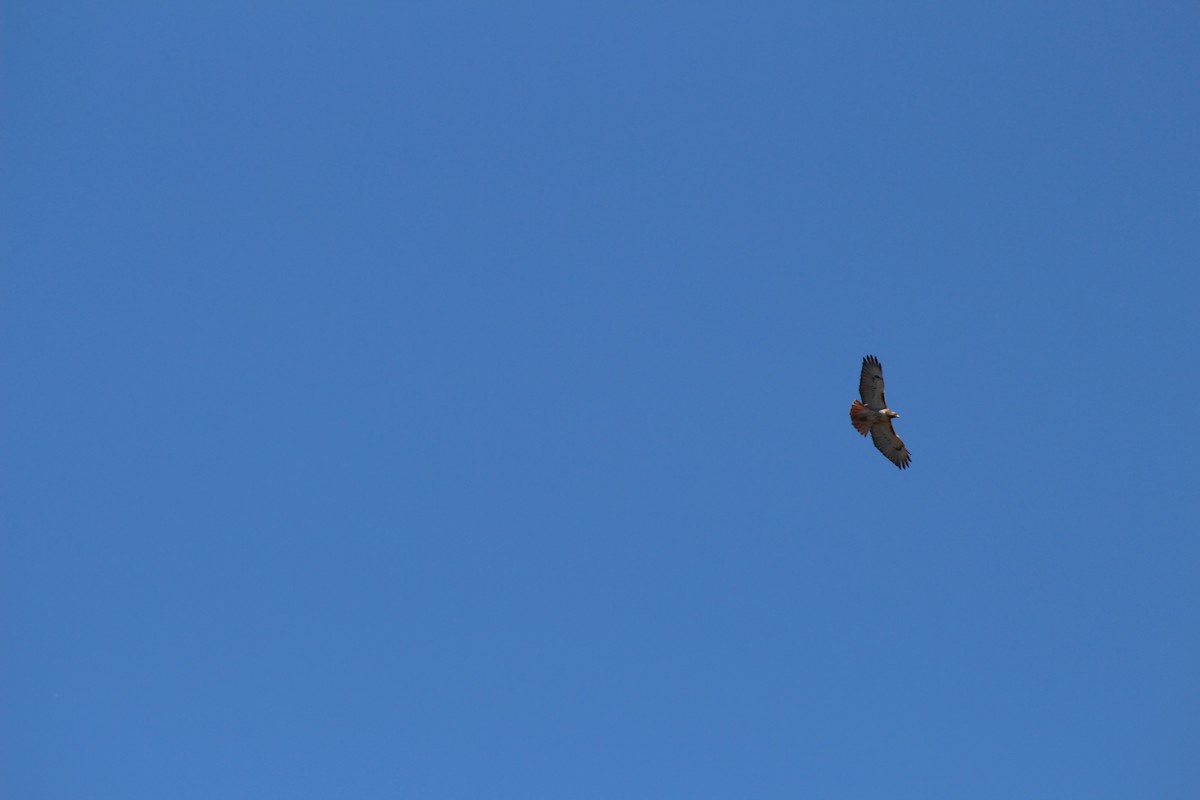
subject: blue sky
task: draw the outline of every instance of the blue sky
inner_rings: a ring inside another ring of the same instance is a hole
[[[22,798],[1028,798],[1200,797],[1200,558],[1194,446],[1200,250],[1200,15],[1191,3],[838,4],[587,3],[28,3],[7,12],[0,49],[4,499],[0,557],[2,794]],[[897,471],[848,424],[863,354],[878,354],[914,465]]]

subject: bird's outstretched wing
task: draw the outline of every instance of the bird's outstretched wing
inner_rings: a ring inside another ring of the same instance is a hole
[[[884,383],[881,364],[876,357],[868,354],[863,360],[860,382],[860,394],[863,404],[870,409],[877,410],[887,407],[884,398]]]
[[[870,431],[874,446],[898,467],[903,470],[908,467],[911,461],[911,456],[901,439],[897,436],[890,421],[875,424],[870,427]]]

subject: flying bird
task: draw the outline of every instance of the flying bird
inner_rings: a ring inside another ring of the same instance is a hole
[[[911,461],[910,453],[892,428],[891,420],[900,416],[888,407],[884,398],[884,383],[881,364],[876,357],[869,355],[863,359],[860,381],[861,402],[855,399],[850,408],[850,417],[853,427],[865,437],[869,432],[876,448],[900,469],[906,469]]]

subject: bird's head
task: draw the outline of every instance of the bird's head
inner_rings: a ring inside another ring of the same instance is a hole
[[[895,418],[899,418],[899,414],[889,409],[886,412],[888,418],[890,419]]]

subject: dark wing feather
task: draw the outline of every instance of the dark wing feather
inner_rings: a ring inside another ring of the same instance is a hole
[[[881,365],[876,357],[868,355],[863,360],[860,382],[860,394],[863,404],[872,409],[877,410],[887,407],[884,398],[884,384]]]
[[[911,457],[903,442],[896,434],[890,420],[872,425],[870,429],[873,442],[877,449],[901,469],[907,468],[911,461]]]

